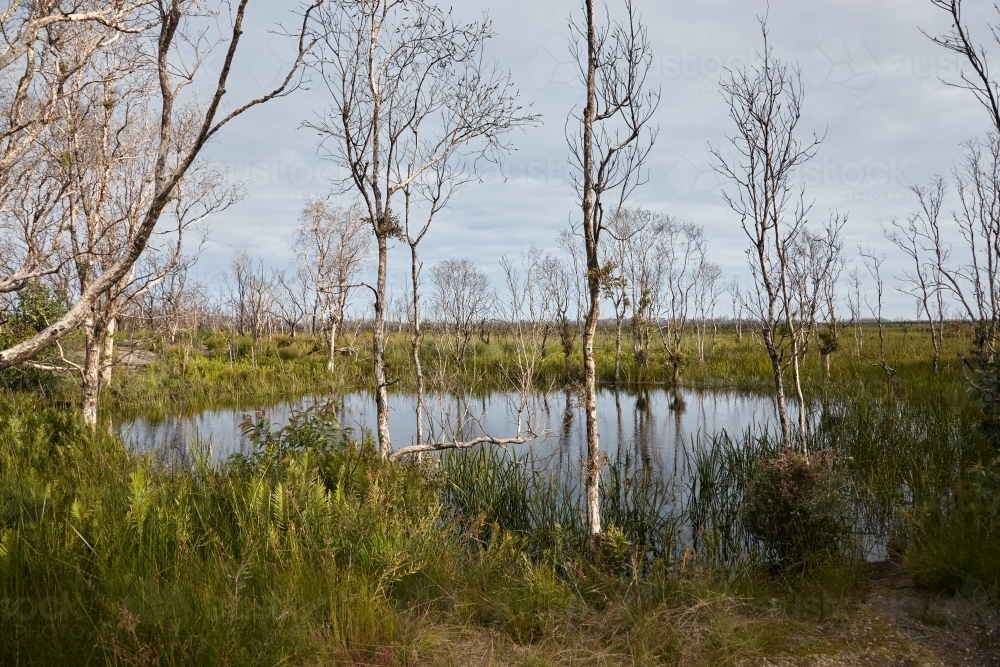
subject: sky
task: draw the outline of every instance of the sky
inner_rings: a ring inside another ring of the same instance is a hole
[[[944,84],[957,79],[962,63],[925,37],[948,30],[948,16],[926,0],[828,0],[820,3],[797,0],[702,0],[696,3],[634,0],[651,38],[654,65],[648,81],[663,95],[653,123],[660,131],[648,162],[649,181],[634,193],[631,203],[703,225],[710,242],[710,259],[721,265],[725,276],[750,277],[744,253],[748,243],[737,218],[720,197],[724,184],[712,169],[708,146],[722,146],[734,129],[718,86],[727,69],[753,64],[763,44],[757,17],[767,12],[771,45],[777,57],[801,68],[806,92],[801,130],[825,137],[816,158],[801,176],[818,225],[834,210],[848,215],[844,243],[849,261],[858,262],[858,245],[886,254],[886,279],[905,270],[905,262],[882,235],[882,225],[915,211],[916,200],[908,188],[950,171],[962,155],[962,141],[987,133],[989,117],[968,92]],[[472,21],[487,14],[495,32],[487,55],[510,73],[524,104],[543,117],[541,123],[508,136],[514,150],[499,168],[490,165],[436,220],[420,251],[426,266],[450,258],[469,258],[499,282],[501,256],[516,257],[531,246],[554,250],[556,234],[581,215],[571,183],[564,127],[567,115],[584,101],[567,45],[569,15],[581,13],[579,0],[467,0],[452,7],[456,17]],[[210,239],[194,272],[198,280],[217,285],[234,247],[241,245],[275,267],[291,262],[293,233],[305,198],[330,194],[333,167],[317,150],[317,134],[301,127],[329,105],[319,85],[249,111],[222,131],[205,156],[247,187],[246,199],[209,220]],[[288,40],[272,33],[280,22],[292,26],[299,3],[291,0],[252,0],[247,27],[228,93],[231,106],[271,88],[291,55]],[[982,42],[990,38],[986,21],[1000,22],[989,2],[967,3],[968,22]],[[408,252],[398,247],[390,253],[390,285],[401,294],[408,276]],[[912,298],[890,289],[886,311],[892,317],[914,317]]]

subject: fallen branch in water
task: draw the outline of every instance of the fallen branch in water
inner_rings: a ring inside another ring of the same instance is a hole
[[[426,443],[403,448],[392,453],[390,457],[390,461],[395,461],[406,455],[448,450],[470,449],[481,444],[490,444],[501,446],[520,444],[525,444],[536,438],[532,435],[528,437],[519,437],[500,439],[489,436],[484,436],[468,441],[455,441],[435,443]]]

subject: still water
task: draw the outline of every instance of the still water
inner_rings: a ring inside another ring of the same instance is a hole
[[[657,389],[630,391],[605,389],[598,392],[598,417],[602,447],[610,457],[626,454],[663,469],[676,471],[686,448],[724,430],[735,437],[749,429],[756,431],[772,427],[776,420],[773,399],[757,394],[723,390],[683,390],[676,392]],[[242,437],[240,424],[249,418],[268,418],[275,429],[285,424],[293,413],[330,399],[323,397],[307,397],[266,406],[248,406],[241,409],[209,409],[197,414],[173,416],[157,421],[140,417],[119,422],[115,429],[134,450],[161,454],[174,461],[186,460],[195,444],[208,451],[213,460],[220,461],[237,452],[246,452],[249,445]],[[497,393],[483,397],[428,396],[425,407],[425,439],[468,439],[485,434],[501,438],[517,436],[517,417],[520,401],[512,394]],[[585,415],[578,396],[567,391],[533,395],[520,416],[537,436],[529,444],[511,447],[518,452],[530,447],[537,457],[565,466],[580,462],[586,455]],[[375,405],[371,395],[355,393],[337,399],[337,411],[341,424],[352,429],[357,437],[375,428]],[[415,397],[399,393],[390,395],[390,432],[395,448],[415,443]]]

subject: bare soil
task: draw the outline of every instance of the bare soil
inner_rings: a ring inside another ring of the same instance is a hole
[[[750,661],[745,664],[790,667],[966,667],[1000,667],[1000,612],[994,600],[974,589],[953,595],[943,595],[917,588],[897,562],[873,564],[868,583],[868,588],[862,598],[839,618],[821,631],[822,637],[818,643],[822,648],[814,655]]]

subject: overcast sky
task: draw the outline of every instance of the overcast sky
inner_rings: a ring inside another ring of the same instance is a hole
[[[987,131],[987,116],[968,92],[945,86],[939,79],[955,80],[961,63],[922,35],[948,29],[947,15],[923,0],[828,0],[824,2],[770,0],[769,24],[775,56],[801,66],[807,87],[802,129],[826,134],[820,152],[804,178],[818,224],[834,209],[849,213],[846,250],[853,261],[860,243],[890,254],[889,273],[903,268],[882,237],[880,225],[915,209],[909,186],[924,184],[936,173],[947,173],[961,155],[961,142]],[[578,0],[468,0],[453,8],[457,16],[473,20],[488,12],[496,34],[489,55],[511,73],[525,103],[543,116],[543,124],[510,136],[515,149],[499,170],[484,171],[483,182],[466,187],[435,223],[421,250],[427,265],[448,258],[469,258],[495,277],[502,254],[515,256],[533,244],[552,249],[557,232],[580,215],[568,176],[564,124],[568,112],[583,101],[567,48],[567,17],[580,9]],[[732,130],[718,86],[724,68],[752,63],[762,44],[756,16],[767,10],[765,1],[703,0],[696,2],[635,1],[650,32],[654,57],[651,81],[663,94],[655,120],[660,132],[649,163],[649,182],[634,195],[633,203],[705,225],[713,259],[727,275],[746,276],[745,237],[736,218],[720,198],[719,178],[711,171],[707,145],[721,145]],[[299,127],[328,104],[318,86],[249,112],[223,131],[208,156],[248,183],[248,198],[210,221],[211,240],[197,269],[199,279],[214,285],[237,244],[270,262],[279,266],[291,260],[291,238],[305,197],[328,194],[330,167],[316,152],[317,135]],[[231,104],[253,96],[273,84],[289,50],[286,41],[267,32],[280,21],[290,22],[293,0],[258,0],[250,4],[248,28],[230,91]],[[982,1],[969,4],[969,22],[984,40],[992,4]],[[405,282],[407,256],[399,249],[391,257],[390,281],[400,293]],[[912,300],[892,294],[892,316],[914,316]]]

